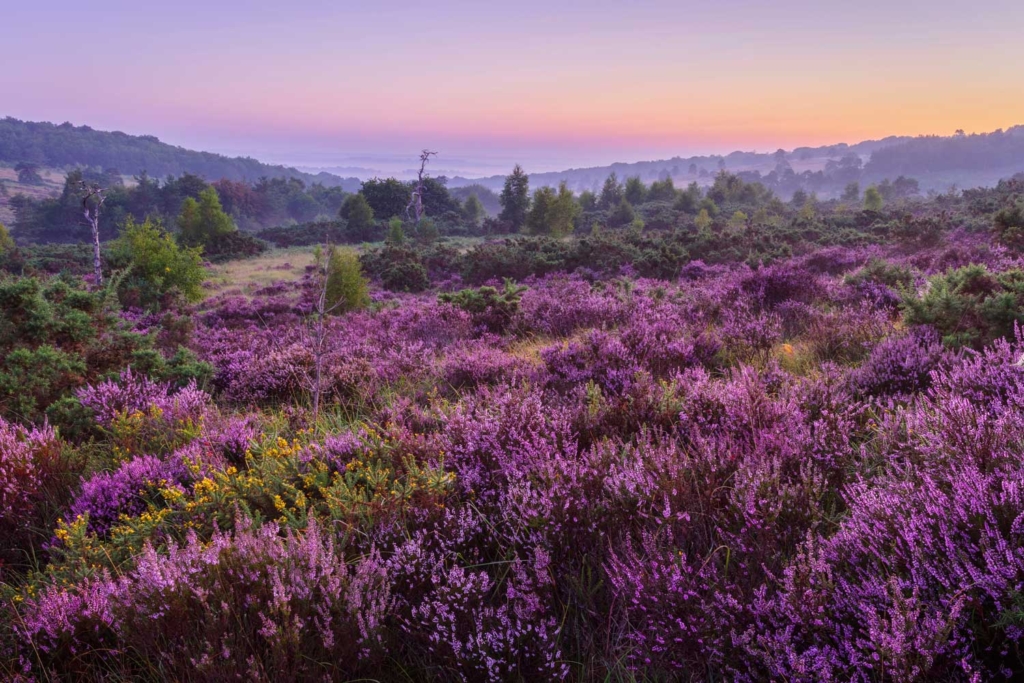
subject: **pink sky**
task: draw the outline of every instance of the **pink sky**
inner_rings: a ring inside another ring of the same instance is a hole
[[[405,153],[428,145],[453,155],[544,161],[558,167],[742,149],[762,150],[906,134],[984,131],[1024,122],[1024,89],[1022,85],[1024,2],[997,0],[969,4],[952,0],[839,3],[735,0],[695,3],[674,1],[481,3],[437,0],[431,3],[274,2],[158,3],[56,1],[4,8],[0,39],[9,60],[0,73],[0,114],[150,134],[185,146],[285,160]]]

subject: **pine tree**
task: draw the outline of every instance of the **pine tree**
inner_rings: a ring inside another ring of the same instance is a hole
[[[551,230],[549,218],[549,213],[555,200],[555,192],[549,187],[542,187],[537,189],[534,193],[527,219],[526,224],[531,234],[540,235],[550,234]]]
[[[623,189],[617,178],[617,176],[613,171],[605,181],[600,194],[599,203],[599,207],[605,210],[609,210],[618,206],[624,197]]]
[[[647,194],[647,189],[638,175],[627,178],[624,193],[625,199],[634,206],[640,205],[645,201]]]
[[[514,231],[519,231],[526,223],[530,204],[529,191],[529,177],[517,163],[512,173],[506,177],[504,186],[500,196],[500,201],[502,208],[499,218],[509,223]]]
[[[404,224],[401,218],[395,216],[389,222],[389,227],[386,242],[391,245],[399,246],[405,243],[406,239],[404,231]]]

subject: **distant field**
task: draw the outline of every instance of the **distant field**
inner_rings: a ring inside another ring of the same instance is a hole
[[[14,219],[14,214],[9,204],[10,198],[18,194],[23,194],[35,200],[56,195],[62,190],[65,172],[58,169],[43,169],[39,171],[44,180],[44,185],[28,185],[19,183],[17,174],[12,167],[0,166],[0,180],[6,188],[6,193],[0,192],[0,223],[10,226]]]
[[[249,296],[261,288],[278,281],[293,281],[299,279],[305,271],[306,266],[311,265],[314,259],[314,247],[297,247],[296,248],[272,250],[256,258],[229,262],[212,266],[209,270],[210,276],[207,281],[207,291],[213,295],[231,292],[242,295]]]

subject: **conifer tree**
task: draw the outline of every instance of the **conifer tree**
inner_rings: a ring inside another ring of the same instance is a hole
[[[502,208],[499,218],[511,224],[513,231],[519,231],[526,223],[530,205],[529,188],[529,178],[520,165],[516,164],[511,174],[506,177],[503,189],[500,196],[500,201]]]

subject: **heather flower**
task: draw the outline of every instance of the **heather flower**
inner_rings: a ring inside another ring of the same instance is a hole
[[[68,514],[69,520],[88,515],[88,532],[101,537],[105,536],[122,515],[133,516],[139,515],[147,509],[150,500],[159,489],[177,486],[184,486],[192,482],[193,474],[180,457],[161,460],[152,456],[142,456],[126,462],[113,472],[98,473],[84,482],[79,493],[71,505]]]

